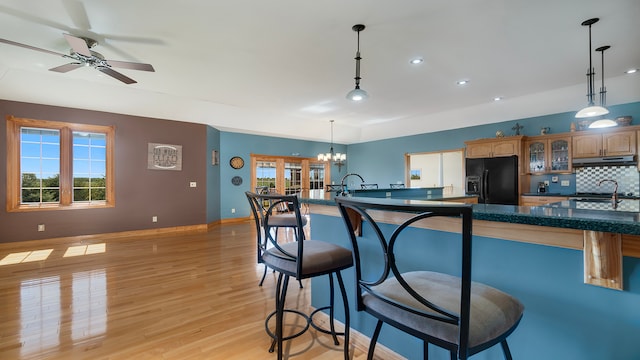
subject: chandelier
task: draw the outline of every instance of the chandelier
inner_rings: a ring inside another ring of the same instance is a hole
[[[323,153],[318,154],[317,159],[324,162],[329,162],[333,161],[335,166],[337,166],[339,171],[341,171],[341,167],[345,165],[346,159],[346,153],[334,153],[333,142],[333,126],[334,120],[330,120],[331,126],[331,143],[329,152]]]

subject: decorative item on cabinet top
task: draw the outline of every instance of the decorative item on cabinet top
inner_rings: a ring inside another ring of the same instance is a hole
[[[632,122],[632,116],[619,116],[621,117],[617,117],[615,120],[619,127],[620,126],[629,126]]]

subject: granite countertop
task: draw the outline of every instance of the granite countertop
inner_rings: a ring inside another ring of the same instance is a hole
[[[611,204],[600,202],[595,203],[568,200],[539,206],[527,206],[484,204],[465,205],[472,206],[474,219],[480,220],[575,229],[598,231],[636,235],[640,235],[640,212],[634,209],[640,209],[640,200],[623,200],[617,209],[612,209]],[[427,201],[423,200],[399,199],[388,199],[362,198],[364,199],[403,204],[416,204],[446,201],[448,199],[460,199],[465,195],[436,195]],[[327,198],[302,198],[301,203],[336,206],[334,196]],[[589,208],[588,205],[600,206],[600,209]]]
[[[302,203],[325,205],[336,205],[335,200],[336,194],[334,193],[321,191],[314,194],[310,194],[306,196],[301,197],[300,199]],[[433,195],[428,194],[419,200],[413,199],[405,199],[401,197],[391,197],[392,199],[403,200],[414,200],[418,201],[422,200],[435,201],[443,201],[460,199],[469,198],[475,198],[478,196],[476,195],[456,194],[444,195],[437,194]],[[364,196],[359,192],[354,192],[360,195],[355,197],[361,198],[370,198]],[[374,197],[372,198],[380,199],[380,197]],[[390,199],[388,196],[386,199]]]

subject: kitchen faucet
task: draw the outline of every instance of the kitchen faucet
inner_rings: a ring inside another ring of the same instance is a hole
[[[606,179],[601,179],[597,184],[597,186],[601,186],[603,183],[607,182],[611,182],[614,184],[614,188],[611,200],[613,209],[617,209],[618,199],[618,192],[617,194],[618,188],[618,183],[616,180]]]
[[[365,182],[362,176],[356,173],[347,173],[341,180],[341,188],[340,195],[342,196],[346,196],[348,192],[345,189],[345,185],[344,183],[346,178],[350,176],[355,176],[359,177],[363,184]]]

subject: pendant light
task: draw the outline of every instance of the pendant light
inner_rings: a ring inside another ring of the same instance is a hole
[[[334,165],[338,166],[338,170],[341,171],[341,167],[345,165],[346,158],[346,154],[342,153],[334,153],[333,144],[333,126],[334,120],[330,120],[331,126],[331,140],[330,151],[327,153],[322,153],[318,154],[317,159],[320,161],[327,162],[334,161]]]
[[[361,77],[360,76],[360,61],[361,59],[359,47],[359,33],[365,29],[365,25],[357,24],[352,27],[353,31],[357,32],[357,48],[355,60],[356,60],[356,64],[355,85],[355,89],[350,91],[347,95],[346,98],[353,101],[360,101],[368,98],[367,92],[361,89],[359,85]]]
[[[604,85],[604,51],[611,47],[607,44],[606,46],[602,46],[596,49],[596,51],[601,53],[602,62],[602,66],[601,70],[602,74],[602,84],[600,90],[600,106],[605,107],[606,105],[606,88]],[[588,128],[603,128],[617,126],[616,122],[610,119],[599,119],[590,124]]]
[[[594,91],[594,70],[592,64],[591,30],[592,25],[599,21],[599,18],[593,18],[584,21],[580,25],[589,27],[589,68],[587,72],[588,102],[588,106],[579,111],[575,116],[577,118],[585,118],[604,115],[608,114],[610,112],[602,106],[596,106],[593,101]]]

